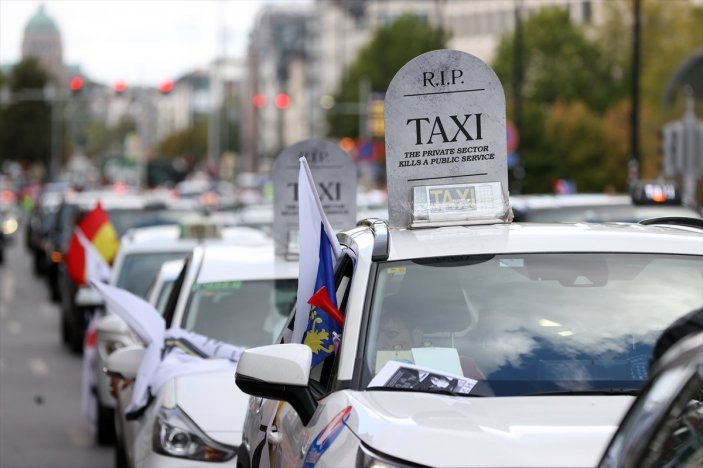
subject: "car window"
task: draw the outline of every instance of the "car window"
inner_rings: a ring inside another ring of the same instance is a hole
[[[163,281],[161,289],[156,300],[156,310],[163,314],[170,294],[173,288],[176,279],[168,281]]]
[[[184,261],[183,266],[171,289],[171,291],[166,302],[163,314],[167,329],[172,326],[173,319],[180,294],[192,260],[192,254],[188,254]]]
[[[143,298],[146,297],[150,285],[163,264],[168,261],[182,259],[189,253],[182,250],[182,252],[143,252],[128,254],[124,257],[117,279],[116,286]]]
[[[218,340],[239,346],[250,347],[272,344],[284,326],[285,320],[295,300],[297,289],[297,281],[293,279],[245,280],[194,284],[183,319],[184,328]]]
[[[381,263],[376,277],[365,347],[365,386],[388,361],[407,361],[485,381],[496,395],[526,395],[566,391],[577,392],[601,390],[617,391],[641,389],[648,376],[648,363],[655,340],[667,324],[703,303],[703,261],[700,257],[650,254],[599,254],[595,253],[545,254],[468,256]]]

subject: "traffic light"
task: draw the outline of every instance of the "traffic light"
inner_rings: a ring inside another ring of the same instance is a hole
[[[84,81],[82,77],[77,75],[72,77],[69,82],[69,86],[72,93],[75,94],[79,93],[83,88],[84,86]]]
[[[255,108],[260,109],[266,106],[267,100],[265,95],[261,93],[256,93],[252,98],[252,104]]]
[[[127,89],[127,85],[125,81],[121,80],[116,82],[115,82],[113,86],[113,89],[117,95],[122,95]]]
[[[174,88],[174,84],[172,80],[167,80],[162,82],[159,86],[159,90],[162,94],[166,95],[170,93],[173,89]]]
[[[290,96],[288,94],[284,93],[278,93],[274,99],[274,103],[277,108],[282,110],[286,109],[290,106],[291,100]]]

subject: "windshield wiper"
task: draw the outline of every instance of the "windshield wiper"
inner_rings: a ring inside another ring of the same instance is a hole
[[[573,395],[577,396],[582,395],[624,395],[631,395],[635,396],[639,394],[639,390],[630,388],[614,388],[612,389],[599,389],[577,390],[560,390],[541,392],[530,393],[525,396],[548,396]]]
[[[395,387],[377,386],[372,387],[367,387],[366,390],[382,390],[386,391],[407,392],[418,392],[438,394],[453,396],[466,397],[485,397],[486,395],[479,394],[475,393],[461,393],[446,389],[434,388],[401,388]]]

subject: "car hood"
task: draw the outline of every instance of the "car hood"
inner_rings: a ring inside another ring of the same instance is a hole
[[[532,467],[573,467],[596,466],[616,428],[633,400],[632,396],[551,396],[529,397],[457,397],[419,393],[404,393],[388,391],[349,392],[356,417],[349,418],[347,425],[363,442],[376,451],[404,460],[431,466]]]
[[[221,371],[180,376],[175,379],[175,395],[176,403],[206,434],[216,441],[230,445],[237,446],[241,443],[241,433],[248,406],[249,395],[245,394],[236,386],[234,376],[234,368]]]

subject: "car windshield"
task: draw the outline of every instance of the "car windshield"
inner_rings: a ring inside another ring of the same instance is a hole
[[[147,295],[150,286],[153,282],[163,263],[173,260],[177,260],[185,258],[189,252],[185,251],[179,252],[143,252],[128,254],[124,257],[118,276],[116,286],[143,298]]]
[[[218,340],[239,346],[250,347],[271,344],[280,332],[295,301],[297,283],[296,279],[232,281],[194,284],[184,318],[184,328]]]
[[[364,368],[360,382],[365,386],[390,361],[404,361],[479,380],[494,395],[526,395],[555,392],[631,391],[640,389],[648,375],[648,364],[654,342],[664,328],[681,315],[700,306],[703,300],[703,257],[681,255],[590,253],[541,253],[486,256],[466,256],[381,263],[378,270],[365,341]]]

